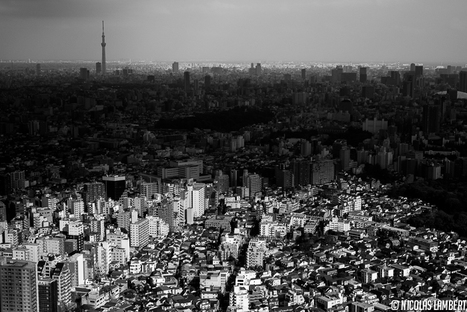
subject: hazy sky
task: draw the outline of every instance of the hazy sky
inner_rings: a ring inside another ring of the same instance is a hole
[[[467,63],[467,0],[0,0],[0,59],[63,60],[99,60],[101,53],[101,20],[106,22],[107,60],[129,59],[138,60],[173,61],[290,61],[367,62],[374,61],[429,62],[454,62]]]

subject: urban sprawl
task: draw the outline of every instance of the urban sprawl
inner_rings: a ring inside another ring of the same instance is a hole
[[[389,311],[393,300],[459,300],[467,298],[467,182],[466,118],[467,72],[462,67],[414,64],[228,63],[179,63],[107,62],[103,72],[102,63],[76,62],[2,62],[0,66],[0,299],[1,311],[157,311],[360,312]]]

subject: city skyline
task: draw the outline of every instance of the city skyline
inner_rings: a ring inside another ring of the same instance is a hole
[[[444,6],[431,0],[288,0],[252,0],[197,0],[0,0],[0,34],[0,211],[0,312],[156,311],[231,312],[363,312],[429,310],[467,311],[467,60],[463,59],[466,23],[460,18],[462,5]],[[18,60],[1,59],[8,54]]]
[[[0,25],[5,31],[0,34],[0,39],[6,48],[0,50],[0,59],[5,60],[33,59],[38,60],[101,60],[99,22],[106,20],[107,61],[126,59],[154,61],[188,60],[195,61],[217,60],[222,61],[302,61],[335,62],[440,62],[466,63],[463,53],[467,48],[467,42],[463,39],[467,33],[467,23],[462,15],[467,7],[466,1],[451,1],[447,4],[440,1],[336,0],[294,1],[292,6],[289,2],[274,0],[241,1],[209,0],[196,2],[182,1],[160,1],[153,3],[140,0],[129,2],[118,0],[89,1],[24,0],[20,1],[0,1]]]

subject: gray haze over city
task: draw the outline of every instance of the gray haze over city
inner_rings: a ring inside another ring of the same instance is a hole
[[[467,311],[467,0],[87,0],[0,0],[0,312],[377,312],[400,311]]]
[[[100,59],[101,20],[106,20],[107,60],[112,61],[124,59],[151,61],[259,61],[384,62],[465,63],[467,21],[464,16],[467,9],[467,1],[399,0],[298,0],[294,1],[262,0],[246,1],[206,0],[194,1],[172,0],[149,1],[139,0],[130,1],[122,0],[64,0],[0,0],[0,24],[1,60],[84,60],[95,61]]]

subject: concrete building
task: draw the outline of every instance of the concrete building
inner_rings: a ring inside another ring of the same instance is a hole
[[[45,278],[43,279],[39,279],[38,284],[38,292],[39,298],[38,303],[39,311],[57,312],[59,311],[58,302],[58,288],[57,281],[50,278]]]
[[[249,190],[249,192],[250,198],[254,198],[255,196],[261,192],[262,188],[262,179],[260,175],[256,174],[249,174],[246,179],[246,185],[245,185]]]
[[[188,202],[189,207],[193,207],[193,217],[196,218],[201,216],[204,214],[206,207],[205,195],[205,191],[206,185],[203,183],[194,183],[193,185],[189,185],[188,188],[189,195]]]
[[[332,160],[319,160],[321,161],[314,162],[312,163],[311,168],[311,183],[314,185],[319,184],[323,184],[328,183],[334,180],[335,170],[334,164]]]
[[[247,251],[247,268],[251,268],[259,266],[259,267],[263,267],[264,263],[265,255],[268,249],[266,245],[266,241],[262,239],[252,239],[249,243]]]
[[[152,199],[156,194],[161,193],[161,187],[159,183],[158,182],[154,182],[148,183],[149,182],[144,182],[140,184],[140,194],[148,199]]]
[[[135,222],[130,224],[130,246],[132,247],[141,248],[145,246],[149,243],[149,220],[147,219],[139,219],[139,220]]]
[[[37,277],[36,263],[27,261],[15,260],[4,258],[0,260],[0,311],[11,312],[21,311],[28,312],[39,312]],[[21,275],[21,279],[17,277]]]
[[[377,120],[376,116],[373,120],[367,119],[363,122],[362,129],[362,130],[367,131],[373,133],[377,133],[381,130],[387,130],[388,128],[388,121],[384,120],[385,119],[379,120]]]
[[[106,193],[107,199],[111,198],[112,199],[118,201],[123,193],[126,187],[126,180],[124,176],[104,176],[102,179],[106,189]]]
[[[177,73],[178,73],[179,69],[179,63],[177,62],[173,62],[172,65],[172,72]]]

